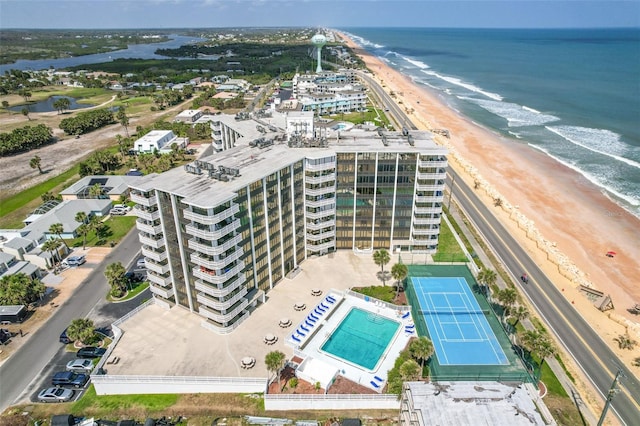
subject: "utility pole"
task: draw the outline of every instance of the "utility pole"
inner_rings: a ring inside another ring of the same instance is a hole
[[[615,376],[612,384],[608,392],[607,399],[601,415],[597,424],[597,426],[601,426],[603,423],[605,418],[611,402],[616,392],[618,391],[617,386],[619,378],[622,374],[621,370],[619,369]]]
[[[455,180],[456,174],[452,175],[452,181],[451,186],[449,192],[449,198],[447,208],[448,211],[450,211],[450,207],[453,190],[454,190]]]

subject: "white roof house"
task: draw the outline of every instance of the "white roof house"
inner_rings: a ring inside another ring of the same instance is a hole
[[[140,153],[152,153],[156,151],[163,153],[171,152],[171,147],[173,143],[177,143],[179,148],[182,148],[188,145],[188,138],[179,138],[170,130],[155,130],[148,133],[134,142],[134,150]]]
[[[192,123],[196,121],[203,115],[202,111],[198,110],[186,110],[181,112],[175,117],[174,121],[179,122],[181,122]]]

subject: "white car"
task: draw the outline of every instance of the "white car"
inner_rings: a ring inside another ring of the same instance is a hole
[[[80,255],[82,256],[71,256],[64,260],[62,262],[63,265],[68,267],[79,266],[85,263],[86,263],[86,259],[84,255]]]
[[[124,204],[117,204],[113,205],[112,209],[119,210],[124,210],[125,212],[129,212],[131,209],[131,207]]]
[[[79,358],[71,361],[66,364],[66,370],[76,372],[90,372],[93,368],[93,363],[91,359],[79,359]]]
[[[145,269],[146,267],[145,259],[143,258],[141,258],[137,260],[136,264],[136,268],[141,269]]]

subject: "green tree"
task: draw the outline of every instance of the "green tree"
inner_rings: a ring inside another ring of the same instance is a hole
[[[126,114],[125,108],[123,106],[119,106],[116,116],[116,117],[118,121],[122,126],[125,130],[126,137],[128,138],[129,136],[128,127],[129,123],[129,119]]]
[[[29,122],[30,120],[29,113],[30,113],[29,109],[27,107],[23,107],[21,111],[22,115],[23,115],[28,118]]]
[[[92,198],[101,198],[103,194],[103,187],[98,183],[95,184],[89,188],[89,196]]]
[[[80,210],[75,216],[75,221],[81,223],[77,230],[77,231],[83,238],[83,249],[87,248],[86,247],[86,240],[87,236],[91,229],[88,223],[88,218],[86,213]]]
[[[2,103],[2,107],[6,109],[9,107],[9,102],[5,100],[3,100]]]
[[[510,316],[515,319],[515,321],[513,325],[514,329],[516,326],[520,321],[525,319],[529,317],[529,312],[527,308],[523,306],[519,305],[511,312]]]
[[[500,291],[497,296],[498,299],[502,304],[504,308],[503,313],[503,317],[509,314],[512,307],[515,303],[517,299],[517,292],[513,287],[509,287]]]
[[[42,245],[42,250],[49,252],[51,256],[52,262],[51,268],[55,268],[57,262],[59,263],[60,261],[58,249],[62,244],[61,239],[47,239]]]
[[[49,233],[56,235],[63,243],[67,249],[68,250],[69,248],[65,241],[62,239],[61,235],[64,231],[64,227],[62,223],[53,223],[55,224],[51,224],[49,229]]]
[[[273,351],[268,353],[265,357],[265,364],[268,371],[277,374],[278,380],[278,384],[280,387],[280,374],[285,365],[286,355],[280,351]]]
[[[18,92],[19,95],[23,98],[25,102],[28,102],[32,96],[32,93],[26,89],[20,89]]]
[[[379,249],[381,250],[376,250],[373,254],[373,259],[375,264],[379,266],[381,266],[381,272],[383,279],[383,285],[387,286],[386,285],[384,278],[384,266],[389,263],[390,259],[390,255],[388,251],[384,249]]]
[[[488,269],[483,267],[479,272],[477,276],[477,280],[483,287],[484,294],[488,296],[490,293],[490,288],[496,283],[497,279],[497,275],[495,271]]]
[[[36,155],[31,159],[29,164],[32,169],[36,169],[36,167],[41,175],[43,172],[41,168],[41,159],[40,157]]]
[[[400,376],[403,381],[414,381],[419,379],[421,375],[421,371],[420,366],[415,360],[409,359],[402,364],[399,369]]]
[[[23,273],[16,273],[18,274],[6,275],[0,279],[0,305],[26,305],[35,301],[42,297],[45,292],[45,286],[40,280],[32,278]]]
[[[433,355],[434,351],[434,347],[432,342],[426,336],[422,336],[412,341],[409,346],[409,350],[412,356],[413,357],[421,362],[420,367],[421,373],[424,369],[424,363]]]
[[[540,361],[539,368],[540,372],[546,358],[555,354],[556,350],[552,342],[547,335],[537,330],[528,330],[521,334],[521,342],[526,349],[539,357]]]
[[[397,299],[404,280],[408,274],[408,267],[404,264],[398,263],[393,265],[391,269],[391,273],[392,277],[396,280],[396,291],[395,298]]]
[[[95,326],[92,320],[84,318],[74,319],[71,323],[67,329],[67,336],[73,341],[79,341],[84,344],[89,344],[94,342],[95,336]]]
[[[127,285],[126,270],[123,265],[119,262],[108,264],[104,273],[111,288],[111,294],[115,297],[119,297],[123,295],[127,289]]]

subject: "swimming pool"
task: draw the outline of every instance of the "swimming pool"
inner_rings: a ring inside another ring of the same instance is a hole
[[[321,347],[321,351],[368,370],[373,370],[381,359],[399,328],[400,323],[368,311],[356,308],[352,308]]]

